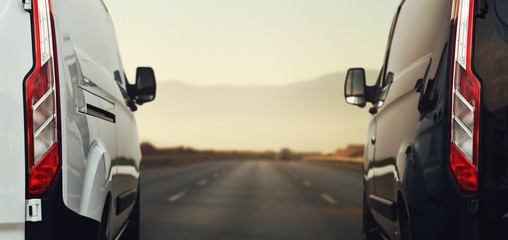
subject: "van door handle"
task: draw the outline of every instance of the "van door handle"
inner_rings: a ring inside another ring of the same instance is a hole
[[[371,143],[374,145],[376,142],[376,138],[377,137],[373,136],[371,138]]]

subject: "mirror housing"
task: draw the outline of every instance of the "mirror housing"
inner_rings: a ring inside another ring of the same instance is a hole
[[[372,107],[376,109],[382,105],[377,106],[380,99],[380,89],[377,82],[374,86],[366,86],[366,82],[365,71],[363,68],[352,68],[348,70],[346,77],[344,91],[345,99],[347,103],[361,107],[361,108],[365,107],[366,103],[369,102],[376,105]],[[372,109],[369,111],[374,114]]]
[[[349,104],[356,105],[360,107],[365,107],[366,103],[365,90],[366,89],[365,70],[362,68],[352,68],[348,70],[346,77],[344,89],[345,101]]]
[[[137,104],[141,105],[147,102],[154,101],[156,94],[156,82],[154,72],[151,67],[138,67],[136,73],[136,82],[134,88],[135,93],[134,94],[134,99]]]

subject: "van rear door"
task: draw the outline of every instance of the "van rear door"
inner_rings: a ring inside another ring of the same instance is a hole
[[[0,239],[24,239],[25,211],[25,180],[26,174],[25,165],[26,161],[25,152],[24,92],[24,80],[31,69],[33,64],[31,18],[30,13],[24,10],[21,0],[0,0],[0,72],[2,76],[0,80],[0,109],[1,113],[0,128],[0,225]]]
[[[475,34],[474,32],[475,42],[473,56],[473,64],[474,70],[482,84],[482,97],[480,122],[480,152],[479,159],[481,204],[480,208],[481,226],[481,239],[506,239],[508,235],[508,1],[502,0],[487,0],[485,5],[477,3],[477,7],[488,7],[484,17],[478,16],[474,22]]]

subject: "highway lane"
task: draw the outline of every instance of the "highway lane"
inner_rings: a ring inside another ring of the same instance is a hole
[[[362,186],[360,170],[296,162],[231,161],[198,164],[146,171],[142,173],[141,196],[141,239],[357,239],[361,239],[361,210]]]

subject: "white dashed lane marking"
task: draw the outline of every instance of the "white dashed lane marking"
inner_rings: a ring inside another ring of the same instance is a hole
[[[337,203],[336,200],[327,194],[326,193],[322,193],[321,195],[323,199],[324,199],[329,203],[333,205],[335,205]]]
[[[187,192],[183,191],[170,197],[168,199],[169,202],[174,202],[176,201],[185,195],[186,193]]]
[[[204,179],[200,181],[196,184],[199,186],[203,186],[203,185],[207,184],[208,180],[206,179]]]
[[[301,182],[307,187],[311,187],[313,185],[311,183],[305,180]]]

